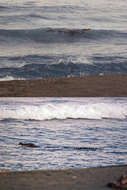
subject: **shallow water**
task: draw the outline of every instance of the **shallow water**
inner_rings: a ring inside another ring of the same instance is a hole
[[[123,74],[127,73],[127,53],[126,49],[127,41],[127,26],[126,22],[127,16],[126,12],[127,8],[126,0],[117,1],[101,0],[88,1],[78,0],[70,0],[72,1],[65,0],[61,1],[57,0],[52,1],[28,0],[15,0],[11,1],[7,0],[0,0],[0,80],[11,80],[15,78],[19,79],[36,78],[61,77],[65,76],[66,77],[72,75],[77,76],[107,74]],[[83,29],[91,29],[87,31]]]
[[[0,106],[1,104],[0,114],[0,169],[17,170],[30,170],[45,169],[78,168],[94,167],[101,166],[126,164],[127,154],[126,147],[127,139],[126,141],[127,131],[127,98],[0,98]],[[19,146],[19,142],[29,143],[33,143],[39,146],[39,148],[28,148]]]

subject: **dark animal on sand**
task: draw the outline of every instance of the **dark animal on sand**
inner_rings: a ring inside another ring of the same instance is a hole
[[[124,175],[120,178],[121,179],[115,182],[111,182],[107,184],[109,185],[106,185],[110,188],[115,189],[127,190],[127,176],[125,175]]]
[[[40,147],[32,143],[24,143],[20,142],[19,145],[26,147],[35,148],[37,148]]]
[[[120,183],[123,185],[127,184],[127,175],[122,175],[120,179]]]

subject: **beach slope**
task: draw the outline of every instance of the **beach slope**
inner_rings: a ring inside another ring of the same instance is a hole
[[[20,80],[4,81],[0,81],[0,97],[127,97],[127,75],[105,75],[101,76],[94,76],[80,77],[58,78],[41,79],[35,80]]]
[[[12,190],[10,189],[17,190],[68,190],[106,190],[111,189],[107,187],[108,182],[117,181],[123,174],[127,174],[127,166],[109,166],[111,167],[97,168],[76,169],[72,170],[73,169],[62,170],[54,170],[50,171],[46,170],[36,171],[11,172],[4,171],[0,173],[0,189],[3,190]]]

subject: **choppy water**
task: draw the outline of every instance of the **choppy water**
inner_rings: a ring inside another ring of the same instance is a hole
[[[0,98],[0,169],[17,170],[26,170],[47,169],[76,168],[118,165],[126,164],[127,156],[126,143],[127,145],[127,98]],[[21,147],[18,142],[29,143],[34,143],[40,147],[38,148],[31,148]]]
[[[127,15],[126,11],[127,9],[127,4],[125,0],[116,0],[115,2],[111,0],[96,0],[92,1],[86,0],[61,0],[46,0],[48,1],[34,0],[0,0],[0,80],[10,80],[16,78],[20,79],[35,78],[60,77],[74,75],[74,76],[85,75],[114,74],[127,73]],[[91,29],[89,30],[83,30],[85,29]]]

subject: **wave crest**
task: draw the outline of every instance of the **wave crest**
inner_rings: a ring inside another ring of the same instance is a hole
[[[9,118],[14,119],[33,120],[42,120],[61,119],[66,119],[70,118],[75,119],[94,119],[111,118],[124,119],[127,115],[127,105],[118,104],[112,103],[93,103],[89,104],[73,103],[69,103],[64,102],[66,103],[43,103],[40,105],[13,105],[9,106],[11,107],[3,106],[5,105],[0,106],[0,119],[7,119]]]

